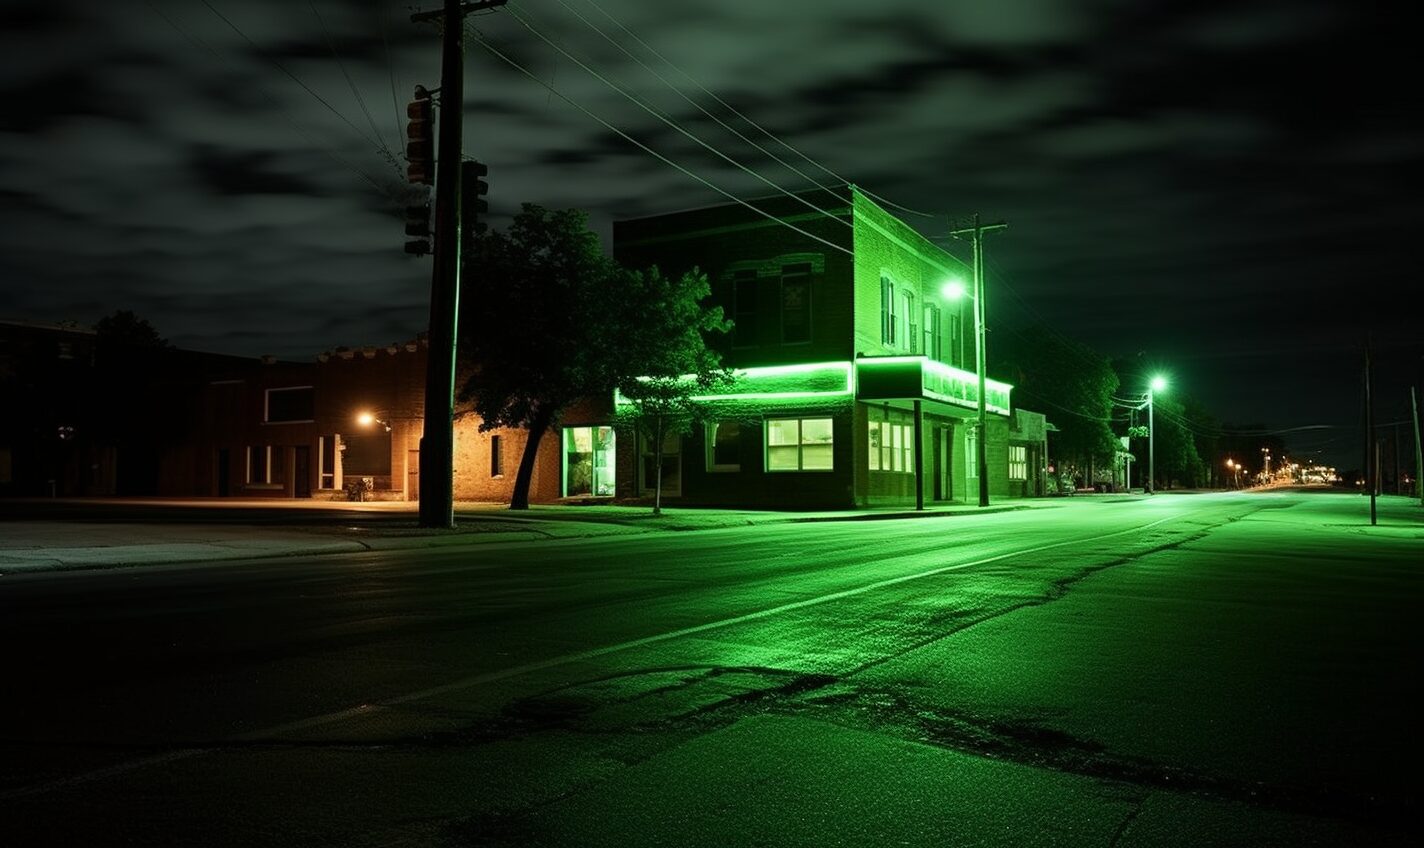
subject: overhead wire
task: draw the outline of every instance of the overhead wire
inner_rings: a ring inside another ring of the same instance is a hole
[[[401,110],[397,93],[397,83],[394,63],[391,57],[390,47],[387,29],[387,21],[389,6],[381,0],[373,0],[377,19],[380,27],[390,86],[391,99],[395,124],[395,139],[403,152],[405,148],[405,141]]]
[[[368,107],[362,94],[349,73],[324,20],[317,8],[314,0],[308,0],[308,4],[319,24],[330,51],[368,123],[374,136],[380,144],[381,150],[392,165],[399,169],[399,164],[385,142]]]
[[[333,105],[298,77],[283,64],[265,53],[245,32],[217,9],[207,0],[201,0],[202,4],[242,38],[261,56],[276,67],[339,118],[377,151],[389,156],[389,151],[385,149],[383,143],[371,138]]]
[[[726,162],[781,193],[822,215],[848,227],[853,227],[852,223],[813,203],[801,196],[786,189],[714,147],[685,128],[678,122],[631,93],[552,40],[530,22],[518,11],[509,7],[501,7],[531,33],[597,79],[674,130]]]
[[[879,196],[855,182],[844,177],[792,146],[734,107],[722,98],[701,84],[689,74],[633,32],[593,0],[584,0],[632,39],[725,109],[791,153],[843,184],[854,184],[860,192],[882,204],[914,214],[933,218],[937,215],[912,209]]]
[[[796,226],[736,196],[732,193],[695,173],[653,149],[582,105],[552,85],[544,81],[531,71],[489,42],[482,32],[466,21],[465,30],[486,50],[572,107],[645,152],[727,198],[776,223],[835,250],[852,256],[851,250]]]
[[[361,169],[338,154],[327,145],[320,142],[293,120],[279,100],[263,86],[257,85],[257,89],[297,131],[317,148],[335,161],[372,185],[375,189],[388,198],[398,202],[400,198]],[[145,0],[151,9],[170,26],[197,47],[210,53],[217,59],[231,63],[231,59],[225,59],[214,47],[188,31],[160,9],[153,0]]]

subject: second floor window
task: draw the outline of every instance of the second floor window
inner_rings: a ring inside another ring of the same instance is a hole
[[[881,339],[883,344],[890,347],[894,346],[896,342],[896,316],[895,285],[888,277],[882,276],[880,281],[881,287]]]
[[[783,270],[781,280],[781,314],[782,342],[787,344],[811,342],[812,301],[811,272],[810,264],[787,265]]]
[[[733,281],[733,345],[737,347],[748,347],[758,344],[758,331],[757,274],[755,270],[737,271]]]
[[[941,328],[940,312],[937,306],[927,304],[924,308],[922,328],[923,336],[923,346],[921,353],[933,360],[942,361]]]

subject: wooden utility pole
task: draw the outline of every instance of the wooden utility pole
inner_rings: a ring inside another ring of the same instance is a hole
[[[412,13],[411,22],[443,21],[439,132],[436,165],[434,252],[429,320],[423,432],[420,443],[419,524],[423,527],[453,528],[453,447],[454,395],[461,261],[461,176],[463,105],[463,18],[470,12],[504,5],[508,0],[483,0],[477,3],[444,0],[443,11]]]
[[[1377,525],[1377,505],[1376,501],[1377,449],[1375,438],[1372,397],[1371,350],[1369,338],[1367,336],[1365,351],[1364,384],[1365,416],[1366,421],[1365,456],[1366,477],[1365,484],[1369,487],[1370,501],[1370,522],[1372,526]]]
[[[1420,505],[1424,507],[1424,454],[1421,454],[1421,441],[1419,412],[1416,388],[1411,386],[1410,390],[1412,411],[1416,470],[1415,477],[1416,491],[1420,500]]]
[[[985,319],[983,280],[983,234],[1007,228],[1007,222],[981,224],[979,213],[974,213],[972,226],[951,230],[951,235],[957,239],[969,234],[972,244],[974,294],[973,298],[975,334],[976,365],[978,388],[976,457],[979,482],[979,507],[989,506],[989,485],[987,468],[986,393],[986,380]]]

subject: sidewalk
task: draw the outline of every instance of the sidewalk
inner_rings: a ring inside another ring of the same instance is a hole
[[[511,511],[504,504],[457,503],[454,529],[419,528],[415,503],[291,502],[219,500],[75,499],[58,504],[48,500],[41,505],[82,510],[82,518],[53,517],[0,520],[0,576],[18,572],[104,568],[467,545],[665,532],[695,531],[773,523],[928,518],[1059,506],[1060,499],[1006,500],[981,509],[977,504],[927,504],[923,511],[903,507],[811,512],[664,507],[660,516],[644,505],[580,504],[534,505],[527,511]],[[103,515],[105,509],[130,511],[116,518]]]

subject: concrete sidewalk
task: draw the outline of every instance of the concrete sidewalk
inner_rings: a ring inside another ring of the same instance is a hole
[[[57,517],[0,520],[0,573],[103,568],[423,548],[665,532],[686,532],[773,523],[926,518],[1061,506],[1061,499],[1013,500],[989,505],[934,504],[921,511],[899,507],[813,512],[666,508],[657,516],[645,505],[534,505],[527,511],[511,511],[502,504],[457,504],[454,529],[420,528],[414,503],[299,502],[131,499],[77,500],[44,506],[83,508],[80,519]],[[105,517],[104,509],[153,510],[155,517]],[[262,511],[270,511],[273,520],[264,521]]]

